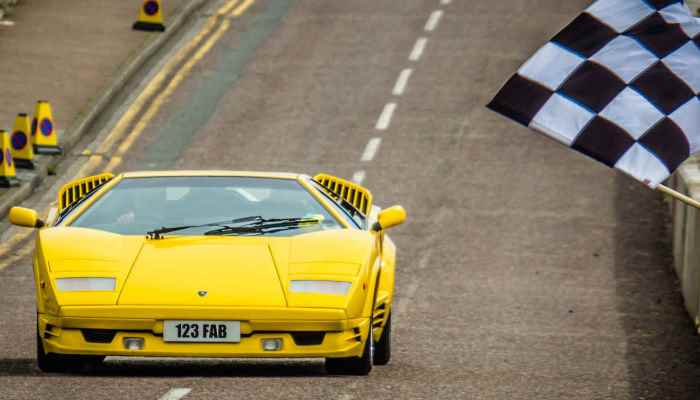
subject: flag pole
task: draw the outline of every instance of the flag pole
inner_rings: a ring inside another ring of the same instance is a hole
[[[662,185],[658,185],[656,189],[660,192],[664,194],[668,195],[688,205],[697,208],[695,209],[700,209],[700,201],[695,200],[690,197],[676,191],[666,186]]]

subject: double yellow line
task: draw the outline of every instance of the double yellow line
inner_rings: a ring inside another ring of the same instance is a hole
[[[197,63],[200,62],[230,27],[229,17],[235,18],[241,16],[254,4],[256,0],[229,0],[207,19],[201,30],[184,45],[163,67],[145,87],[97,148],[96,155],[91,156],[72,179],[80,178],[96,173],[103,160],[103,154],[109,154],[115,143],[123,138],[123,140],[112,155],[104,171],[113,171],[121,165],[123,158],[158,112],[164,103],[175,91]],[[0,270],[30,254],[34,248],[30,245],[23,246],[12,254],[12,250],[32,234],[33,230],[26,229],[21,231],[4,243],[0,244]],[[44,210],[43,215],[49,214],[50,205]],[[126,135],[128,127],[133,125],[133,129]],[[168,81],[169,76],[173,77]]]
[[[200,31],[161,69],[125,113],[97,150],[97,154],[107,154],[116,140],[122,137],[127,129],[152,98],[153,100],[136,124],[133,129],[112,155],[110,161],[103,170],[112,172],[121,165],[123,157],[131,147],[160,109],[166,99],[170,97],[196,64],[206,55],[221,37],[230,28],[230,21],[220,17],[240,17],[256,0],[231,0],[222,6],[214,15],[210,17]],[[90,158],[83,175],[87,175],[95,171],[102,160],[99,156]],[[166,79],[194,50],[194,54],[174,74],[172,78],[161,92],[157,92],[165,83]],[[208,35],[210,36],[203,42]]]

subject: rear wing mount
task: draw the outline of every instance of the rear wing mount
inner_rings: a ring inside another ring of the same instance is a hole
[[[315,176],[314,180],[331,192],[335,194],[340,198],[349,204],[366,218],[372,210],[372,203],[373,199],[370,191],[362,186],[356,183],[327,174],[322,173]]]
[[[101,174],[87,177],[69,182],[60,189],[58,195],[58,213],[61,214],[66,209],[97,189],[106,183],[113,179],[114,175],[110,173],[103,173]]]

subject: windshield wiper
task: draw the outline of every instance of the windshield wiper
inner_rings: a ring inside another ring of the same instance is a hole
[[[261,216],[252,216],[237,219],[215,222],[205,224],[195,225],[191,225],[172,227],[163,227],[147,232],[146,234],[149,239],[162,239],[164,234],[184,230],[195,228],[208,227],[213,227],[217,226],[222,227],[231,227],[228,225],[234,224],[247,223],[245,222],[265,221]]]
[[[322,222],[318,219],[312,218],[280,218],[276,219],[259,219],[249,224],[238,226],[230,226],[216,225],[219,226],[223,226],[221,228],[205,232],[204,235],[218,235],[239,234],[256,233],[260,234],[267,233],[273,233],[286,230],[298,228],[307,225],[313,225]]]

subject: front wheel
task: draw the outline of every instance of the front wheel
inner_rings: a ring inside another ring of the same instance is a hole
[[[357,375],[361,376],[368,375],[371,370],[374,356],[374,343],[372,331],[370,323],[370,328],[363,352],[362,357],[332,358],[327,358],[325,361],[325,368],[328,373],[334,375]]]
[[[36,340],[37,346],[37,363],[38,367],[42,372],[49,373],[53,373],[66,372],[70,370],[70,360],[60,355],[51,353],[46,353],[44,349],[42,340],[37,333]]]
[[[375,347],[374,353],[373,364],[376,365],[385,365],[389,363],[391,356],[391,313],[386,322],[381,336]]]

